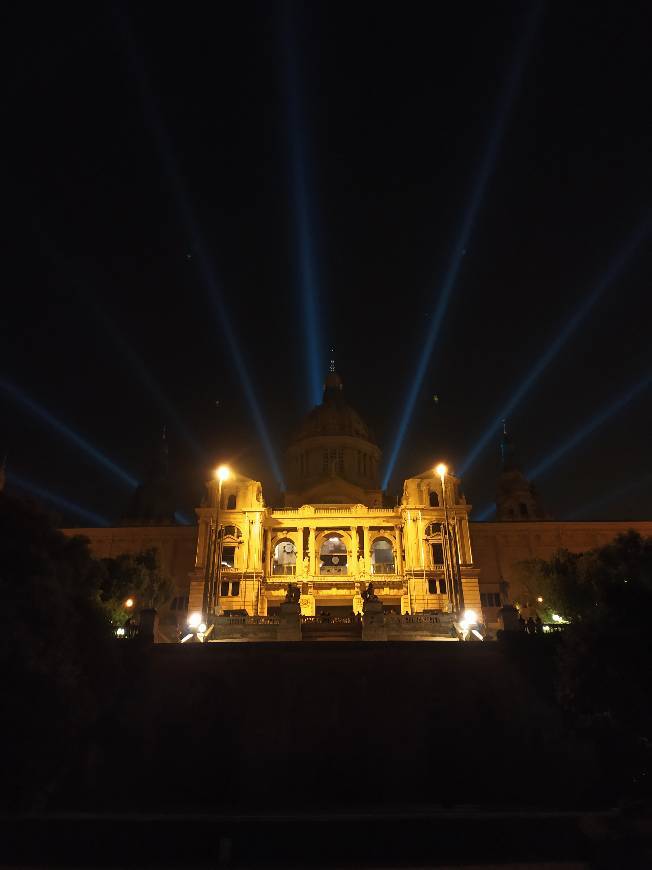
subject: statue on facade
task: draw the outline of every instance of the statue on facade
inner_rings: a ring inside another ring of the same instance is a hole
[[[304,575],[307,576],[309,575],[310,560],[308,556],[305,556],[303,560],[303,565]]]
[[[299,604],[301,592],[298,586],[293,583],[289,583],[287,588],[285,601],[288,603]]]
[[[379,597],[375,594],[373,582],[372,580],[367,586],[365,591],[362,594],[362,598],[365,604],[373,602],[379,602]]]
[[[358,574],[363,575],[365,572],[365,561],[363,556],[358,557]]]

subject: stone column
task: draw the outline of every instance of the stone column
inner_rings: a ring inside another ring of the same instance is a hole
[[[371,574],[370,555],[370,551],[369,530],[368,526],[363,526],[364,565],[364,569],[366,574]]]
[[[396,573],[402,577],[403,571],[402,549],[401,530],[401,526],[395,526],[394,528],[396,543],[395,566]]]
[[[309,527],[309,541],[308,545],[309,551],[309,570],[310,576],[314,576],[317,573],[316,568],[315,537],[315,527]]]
[[[354,576],[358,574],[358,536],[357,527],[352,526],[350,529],[351,535],[351,555],[350,562],[347,573]]]
[[[266,577],[271,576],[271,571],[272,555],[271,551],[272,535],[270,528],[266,528],[264,532],[265,536],[265,563],[263,567]]]
[[[296,566],[295,573],[298,578],[304,575],[303,557],[304,553],[303,543],[304,535],[304,527],[298,527],[296,535],[295,545],[297,550],[296,561]]]

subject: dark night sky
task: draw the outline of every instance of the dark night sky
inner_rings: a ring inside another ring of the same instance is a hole
[[[180,508],[190,516],[212,464],[228,458],[240,472],[262,480],[272,500],[273,482],[233,363],[202,278],[196,242],[189,239],[151,120],[159,117],[197,219],[278,454],[307,405],[306,359],[298,281],[286,85],[287,8],[284,4],[242,2],[235,4],[135,4],[118,9],[110,4],[18,4],[3,13],[3,291],[2,375],[137,478],[142,477],[162,425],[167,422]],[[334,343],[348,398],[374,428],[387,454],[438,296],[440,284],[523,25],[523,3],[443,4],[392,3],[292,3],[307,163],[323,345]],[[562,2],[546,6],[390,489],[442,457],[458,465],[645,216],[651,205],[652,158],[650,18],[645,5]],[[535,464],[649,372],[651,255],[650,235],[509,419],[525,467]],[[649,388],[537,480],[548,510],[558,518],[610,493],[634,487],[582,516],[589,518],[651,518]],[[12,472],[107,517],[117,516],[128,499],[128,489],[2,390],[0,441]],[[496,438],[464,479],[466,498],[480,509],[493,499],[499,464]],[[202,461],[154,394],[156,383],[206,454]],[[144,67],[153,101],[146,112],[135,69]]]

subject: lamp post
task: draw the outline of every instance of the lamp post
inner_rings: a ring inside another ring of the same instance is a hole
[[[220,586],[222,551],[223,542],[221,533],[220,516],[223,482],[229,479],[231,475],[230,469],[226,465],[222,465],[217,468],[215,473],[218,480],[218,494],[216,518],[216,545],[215,549],[217,557],[217,567],[213,587],[211,591],[211,598],[209,605],[213,612],[215,603]]]
[[[231,476],[230,470],[227,466],[223,465],[216,468],[215,475],[218,481],[218,494],[215,523],[211,528],[209,536],[209,543],[207,555],[207,569],[204,589],[203,608],[205,617],[214,612],[216,591],[219,587],[220,577],[222,540],[220,534],[220,514],[223,482]]]
[[[450,567],[450,581],[451,597],[454,610],[460,613],[463,607],[463,600],[461,588],[461,582],[459,574],[459,560],[455,558],[451,541],[447,504],[446,491],[445,483],[448,470],[447,466],[443,463],[439,463],[435,468],[435,472],[440,478],[442,486],[442,496],[444,511],[444,524],[446,540],[445,544],[446,548],[445,568],[447,561]]]

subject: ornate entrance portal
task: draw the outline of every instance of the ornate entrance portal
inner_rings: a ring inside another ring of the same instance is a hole
[[[347,550],[341,535],[337,534],[332,534],[325,538],[320,551],[319,575],[340,575],[348,573],[347,564]]]

